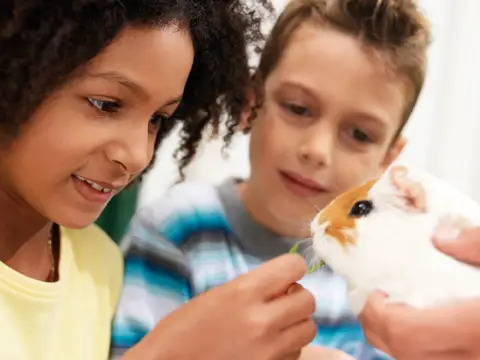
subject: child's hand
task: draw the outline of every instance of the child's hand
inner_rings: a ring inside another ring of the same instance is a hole
[[[463,360],[480,358],[480,299],[460,303],[447,307],[423,311],[396,304],[386,304],[383,294],[375,294],[368,302],[361,316],[361,320],[364,328],[366,337],[370,344],[390,354],[397,360],[412,359],[433,360],[448,359]],[[437,229],[433,240],[436,247],[445,253],[467,263],[480,265],[480,228],[465,230],[459,235],[459,231],[447,223],[443,223]]]
[[[313,340],[316,333],[316,327],[311,317],[315,309],[314,297],[299,285],[292,286],[305,275],[307,269],[304,260],[298,255],[288,254],[263,264],[254,270],[210,291],[194,298],[185,305],[159,322],[155,329],[125,355],[125,359],[173,359],[180,360],[187,359],[208,360],[265,359],[292,360],[298,358],[302,348]]]
[[[338,350],[311,345],[309,345],[302,349],[301,356],[297,359],[300,360],[354,360],[354,358],[343,352]]]

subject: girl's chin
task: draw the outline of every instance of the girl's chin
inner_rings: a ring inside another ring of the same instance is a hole
[[[70,216],[64,216],[67,214],[62,214],[54,219],[54,222],[66,228],[75,229],[82,229],[94,224],[101,214],[101,212],[89,213],[85,213],[78,211],[74,213],[68,215]]]

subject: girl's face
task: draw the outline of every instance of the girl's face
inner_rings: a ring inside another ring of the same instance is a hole
[[[188,32],[175,26],[160,29],[144,28],[127,28],[77,76],[51,95],[34,113],[10,147],[0,154],[0,190],[16,203],[64,226],[75,228],[87,226],[97,218],[110,199],[123,188],[150,163],[154,150],[154,144],[159,124],[174,113],[181,99],[187,79],[193,63],[194,51]]]

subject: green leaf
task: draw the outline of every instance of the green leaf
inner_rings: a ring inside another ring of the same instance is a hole
[[[300,244],[295,244],[289,251],[289,253],[297,253],[299,245]]]
[[[325,265],[325,263],[322,259],[319,263],[309,268],[308,273],[310,274],[317,270]],[[295,244],[289,251],[289,253],[297,253],[298,251],[299,244]]]
[[[309,269],[308,273],[310,274],[317,270],[325,265],[325,262],[322,260],[321,259],[320,263],[313,266]]]

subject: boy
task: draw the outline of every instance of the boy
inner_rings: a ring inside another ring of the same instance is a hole
[[[380,174],[399,154],[405,142],[400,135],[423,86],[429,31],[425,20],[412,1],[394,1],[302,0],[289,3],[273,28],[255,75],[254,107],[246,114],[245,127],[251,131],[250,148],[251,174],[248,180],[230,179],[217,187],[193,184],[180,184],[164,196],[138,212],[123,244],[126,251],[126,274],[125,285],[114,326],[113,343],[117,353],[135,344],[163,317],[189,299],[248,271],[263,262],[287,252],[296,241],[308,237],[308,224],[317,211],[342,192]],[[344,280],[325,267],[305,277],[301,284],[314,294],[316,301],[317,338],[301,357],[326,355],[315,344],[340,349],[358,359],[379,359],[387,356],[366,344],[360,324],[350,313]]]

